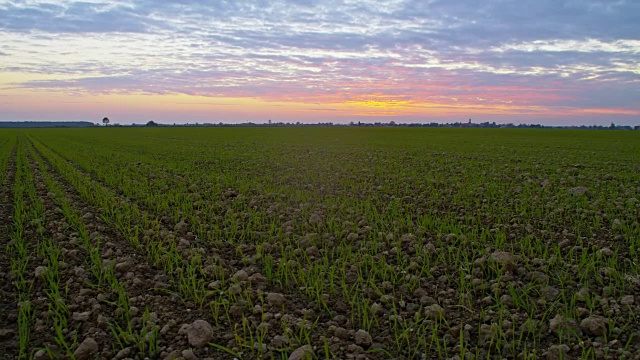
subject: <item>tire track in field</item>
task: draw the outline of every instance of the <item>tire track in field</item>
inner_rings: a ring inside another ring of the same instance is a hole
[[[34,175],[34,183],[38,196],[46,206],[42,225],[44,229],[42,253],[37,259],[39,265],[35,272],[44,274],[37,277],[33,276],[38,287],[32,294],[32,305],[36,315],[32,339],[32,347],[44,349],[35,353],[35,359],[49,358],[49,353],[56,358],[64,358],[76,349],[72,346],[76,340],[80,343],[89,336],[100,344],[100,349],[110,349],[116,344],[102,319],[108,319],[104,316],[114,311],[113,307],[95,298],[105,289],[95,288],[96,278],[92,276],[85,255],[73,230],[58,206],[53,200],[54,196],[47,187],[45,179],[32,154],[28,154],[29,164]],[[55,278],[59,284],[54,288],[51,283]],[[59,275],[48,278],[51,271]]]
[[[0,354],[4,354],[9,358],[13,358],[17,357],[18,346],[17,341],[17,319],[18,315],[17,306],[17,298],[16,289],[14,285],[9,256],[5,248],[10,241],[10,227],[13,217],[13,203],[12,186],[15,180],[16,164],[15,160],[16,150],[14,146],[9,157],[5,181],[0,186],[0,219],[2,219],[0,231],[0,268],[3,278],[0,282]]]

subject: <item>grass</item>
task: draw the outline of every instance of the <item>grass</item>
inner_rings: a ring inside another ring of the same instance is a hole
[[[109,268],[103,268],[100,243],[91,240],[78,208],[64,197],[59,181],[68,184],[88,205],[101,210],[101,219],[169,278],[176,295],[205,312],[218,331],[234,336],[214,339],[212,347],[236,358],[280,357],[307,343],[317,348],[316,356],[344,357],[347,351],[367,351],[371,356],[417,358],[468,357],[540,357],[553,346],[567,341],[572,355],[581,358],[597,357],[602,349],[588,344],[606,342],[608,353],[619,357],[630,351],[637,328],[638,305],[618,306],[624,296],[639,296],[640,269],[636,259],[640,236],[638,217],[640,185],[640,134],[636,132],[547,130],[295,128],[145,129],[32,129],[22,136],[0,133],[1,152],[8,159],[17,137],[13,235],[16,279],[25,272],[20,232],[30,214],[20,199],[25,198],[26,163],[35,161],[69,224],[78,233],[97,285],[117,294],[112,304],[122,315],[110,330],[122,348],[134,343],[138,354],[155,354],[164,340],[156,328],[130,326],[128,291]],[[558,314],[576,320],[578,337],[547,330],[550,320]],[[580,329],[580,322],[592,314],[607,318],[607,328],[600,337]],[[340,338],[340,329],[367,331],[377,346],[363,342],[360,349],[346,349],[354,338]],[[284,293],[288,299],[282,309],[263,302],[266,292]],[[46,238],[41,253],[56,263],[56,245]],[[60,293],[58,279],[50,275],[51,300]],[[278,334],[289,339],[286,348],[270,347]],[[237,280],[239,269],[263,278]],[[17,284],[18,292],[29,298],[27,287]],[[54,308],[63,325],[64,307]]]

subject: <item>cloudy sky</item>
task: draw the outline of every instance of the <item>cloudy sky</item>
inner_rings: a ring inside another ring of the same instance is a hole
[[[197,122],[331,121],[336,122],[363,121],[429,122],[484,121],[555,124],[640,124],[640,0],[349,0],[345,1],[123,0],[114,1],[0,0],[0,120],[85,120],[97,122],[105,116],[121,124],[151,121],[168,123]]]

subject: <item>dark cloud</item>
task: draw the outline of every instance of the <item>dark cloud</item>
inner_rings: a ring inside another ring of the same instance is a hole
[[[75,32],[80,33],[89,32],[143,32],[148,30],[150,25],[155,22],[144,13],[138,13],[124,7],[104,8],[92,3],[78,2],[72,2],[67,5],[44,4],[32,5],[22,5],[18,2],[0,7],[0,15],[4,20],[0,27],[0,29],[16,31],[27,31],[38,30],[52,33],[65,32]]]

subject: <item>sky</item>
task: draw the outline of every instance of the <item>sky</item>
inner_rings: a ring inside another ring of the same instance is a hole
[[[184,0],[120,0],[116,1],[0,0],[0,121],[79,120],[98,122],[107,115],[113,123],[200,123],[277,122],[457,122],[538,123],[548,125],[640,125],[640,0],[350,0],[346,1]]]

